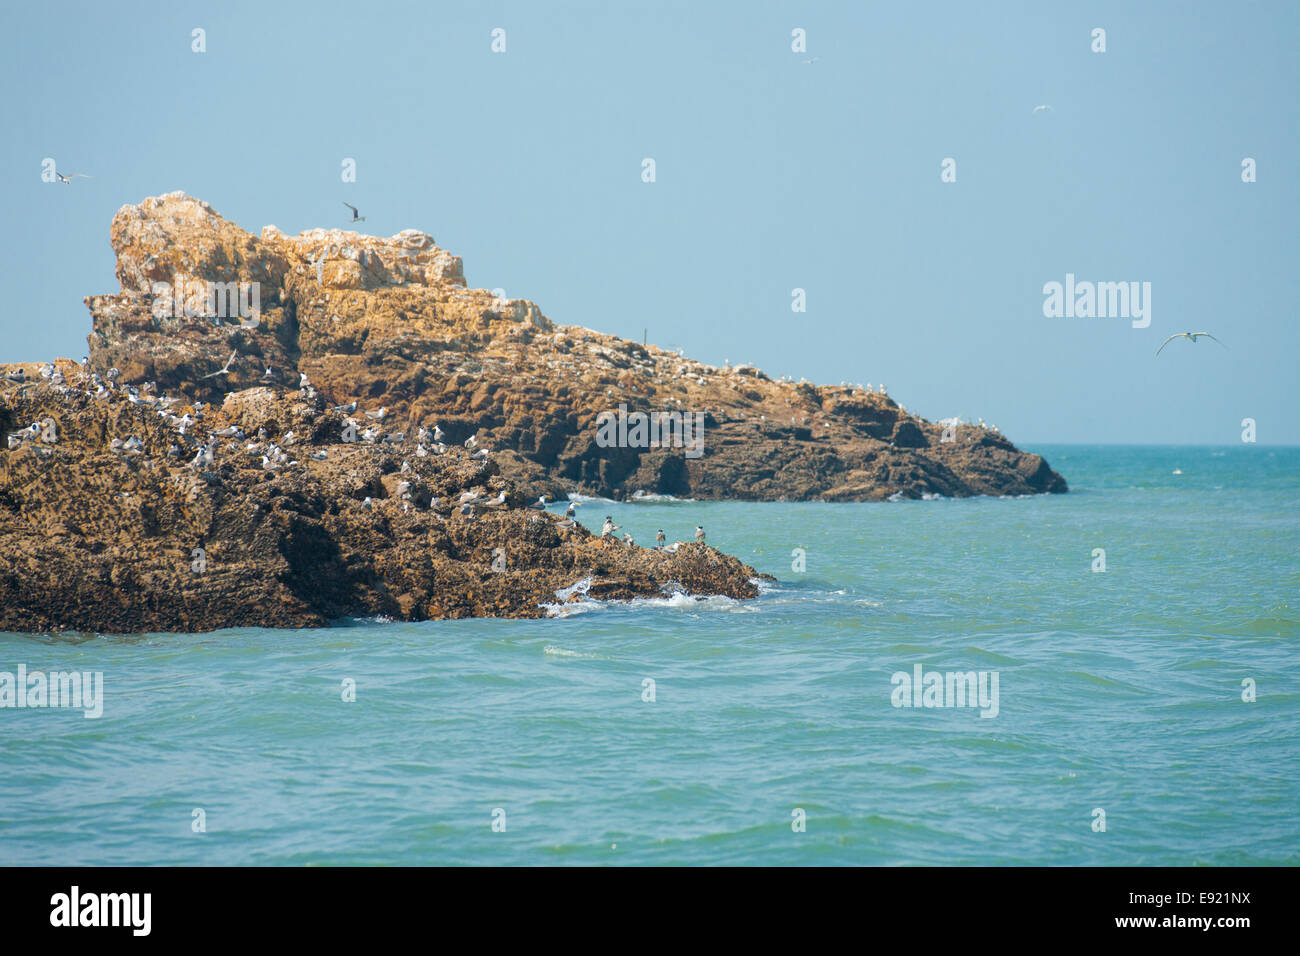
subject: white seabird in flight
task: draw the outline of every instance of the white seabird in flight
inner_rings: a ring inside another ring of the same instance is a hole
[[[351,222],[365,222],[365,216],[359,216],[358,209],[351,204],[344,202],[343,204],[351,210],[352,214]]]
[[[1174,334],[1164,341],[1155,354],[1157,357],[1163,349],[1163,348],[1176,338],[1186,338],[1194,344],[1199,337],[1207,337],[1226,348],[1218,339],[1208,332],[1201,331],[1199,332],[1187,332]]]
[[[223,367],[215,372],[206,374],[201,378],[207,378],[229,373],[231,368],[231,366],[237,357],[237,351],[232,351],[232,353]]]
[[[79,177],[82,178],[93,178],[86,174],[74,173],[66,176],[56,171],[55,174],[57,178],[57,181],[63,184],[71,184],[72,180]]]
[[[1042,104],[1034,107],[1032,112],[1036,114],[1041,111],[1054,111],[1054,109],[1051,105],[1047,104]]]

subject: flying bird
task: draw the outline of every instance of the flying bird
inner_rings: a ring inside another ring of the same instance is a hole
[[[1201,331],[1199,332],[1187,332],[1174,334],[1164,341],[1155,354],[1157,357],[1163,349],[1163,348],[1176,338],[1187,338],[1190,342],[1195,343],[1199,337],[1207,337],[1226,348],[1218,339],[1208,332]]]
[[[1054,108],[1050,105],[1046,104],[1042,104],[1034,107],[1032,112],[1036,114],[1041,111],[1054,111]]]
[[[56,171],[57,181],[64,184],[71,184],[72,180],[79,177],[84,178],[93,178],[86,174],[74,173],[66,176]]]
[[[223,367],[215,372],[204,375],[203,378],[207,378],[229,373],[230,370],[233,363],[237,357],[237,351],[233,351],[231,355]]]
[[[365,222],[365,216],[359,216],[357,207],[345,202],[343,204],[351,210],[352,216],[351,222]]]

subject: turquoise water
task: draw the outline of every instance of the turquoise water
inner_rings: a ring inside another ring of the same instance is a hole
[[[866,504],[590,503],[581,512],[589,527],[609,513],[644,543],[662,526],[674,540],[705,524],[711,542],[781,579],[757,601],[678,601],[612,606],[541,621],[360,622],[318,631],[233,630],[210,634],[64,640],[0,634],[0,669],[102,670],[106,689],[101,720],[65,710],[0,710],[0,863],[9,864],[1300,864],[1300,558],[1300,448],[1035,447],[1072,483],[1069,496]],[[927,670],[998,672],[998,716],[984,719],[978,709],[893,707],[891,674]],[[806,573],[791,572],[793,548],[806,549]],[[1091,572],[1094,548],[1106,549],[1106,573]],[[207,832],[191,832],[194,808],[205,811]],[[356,680],[356,702],[342,702],[343,679]],[[1242,702],[1244,678],[1256,681],[1258,700]],[[1106,832],[1093,832],[1094,808],[1105,810]],[[805,833],[791,828],[796,807],[806,814]],[[505,832],[492,830],[495,809],[505,811]],[[655,701],[642,700],[645,679],[654,680]]]

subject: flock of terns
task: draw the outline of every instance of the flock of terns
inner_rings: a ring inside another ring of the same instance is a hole
[[[617,540],[614,533],[622,527],[613,523],[612,517],[607,515],[603,521],[601,536],[602,540]],[[664,530],[659,529],[656,534],[655,550],[663,550],[674,553],[679,549],[680,541],[668,546]],[[697,525],[695,529],[694,538],[697,543],[704,544],[706,540],[706,533],[702,526]],[[636,547],[635,541],[630,533],[625,532],[622,537],[623,543],[629,548]],[[570,505],[566,515],[566,521],[571,521],[576,503]]]
[[[206,438],[196,442],[193,433],[202,430],[207,404],[199,400],[178,416],[173,409],[181,399],[157,395],[157,384],[149,381],[139,386],[119,384],[120,371],[113,367],[102,376],[88,369],[88,358],[82,358],[83,381],[79,390],[52,364],[38,364],[38,376],[64,396],[78,390],[99,401],[124,397],[130,404],[153,408],[164,422],[175,431],[178,440],[169,446],[167,456],[174,459],[185,458],[184,444],[195,450],[185,466],[194,471],[213,468],[224,439],[227,451],[260,458],[262,470],[273,473],[301,466],[287,450],[299,441],[292,429],[273,442],[264,427],[250,438],[237,424],[208,430]],[[404,444],[406,432],[384,432],[380,425],[387,416],[388,408],[360,412],[365,420],[376,424],[360,432],[361,422],[351,417],[360,409],[355,401],[329,407],[329,411],[339,413],[360,444]],[[494,497],[479,489],[465,490],[451,505],[459,514],[472,518],[476,509],[492,511],[507,508],[507,490],[501,489]],[[416,456],[442,455],[449,451],[442,428],[435,423],[432,430],[418,426]],[[54,420],[46,418],[8,435],[8,448],[15,451],[25,441],[37,439],[53,440]],[[129,459],[143,454],[146,444],[136,435],[110,439],[109,450],[116,456]],[[474,460],[486,461],[492,450],[481,446],[476,432],[463,443]],[[406,512],[410,510],[413,499],[411,481],[403,476],[394,489]],[[577,525],[576,510],[582,502],[570,501],[557,527],[569,530]],[[301,398],[314,401],[317,395],[306,373],[300,373],[299,390]],[[606,515],[602,528],[600,540],[619,540],[614,533],[622,528]],[[655,549],[675,553],[680,543],[668,544],[662,528],[656,534]],[[30,385],[25,370],[20,367],[4,376],[7,381]],[[552,504],[543,493],[529,508],[547,513]],[[223,368],[205,377],[228,373],[238,354],[233,352]],[[707,538],[703,526],[695,526],[694,541],[703,544]],[[629,549],[637,546],[630,533],[623,533],[622,542]],[[323,448],[309,455],[312,460],[326,460],[327,452]],[[441,499],[431,498],[428,508],[433,511],[441,508]],[[372,511],[375,502],[366,496],[360,506]],[[410,473],[410,461],[402,460],[400,475]]]

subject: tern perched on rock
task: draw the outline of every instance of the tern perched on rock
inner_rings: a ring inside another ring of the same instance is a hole
[[[614,524],[611,516],[606,516],[602,528],[602,537],[608,537],[613,535],[614,531],[618,530],[621,527]]]
[[[695,541],[699,543],[704,543],[706,539],[706,533],[702,527],[703,526],[696,526],[695,533]]]
[[[499,493],[497,497],[493,499],[481,500],[477,502],[480,506],[492,509],[505,507],[507,494],[506,490],[502,489]]]

